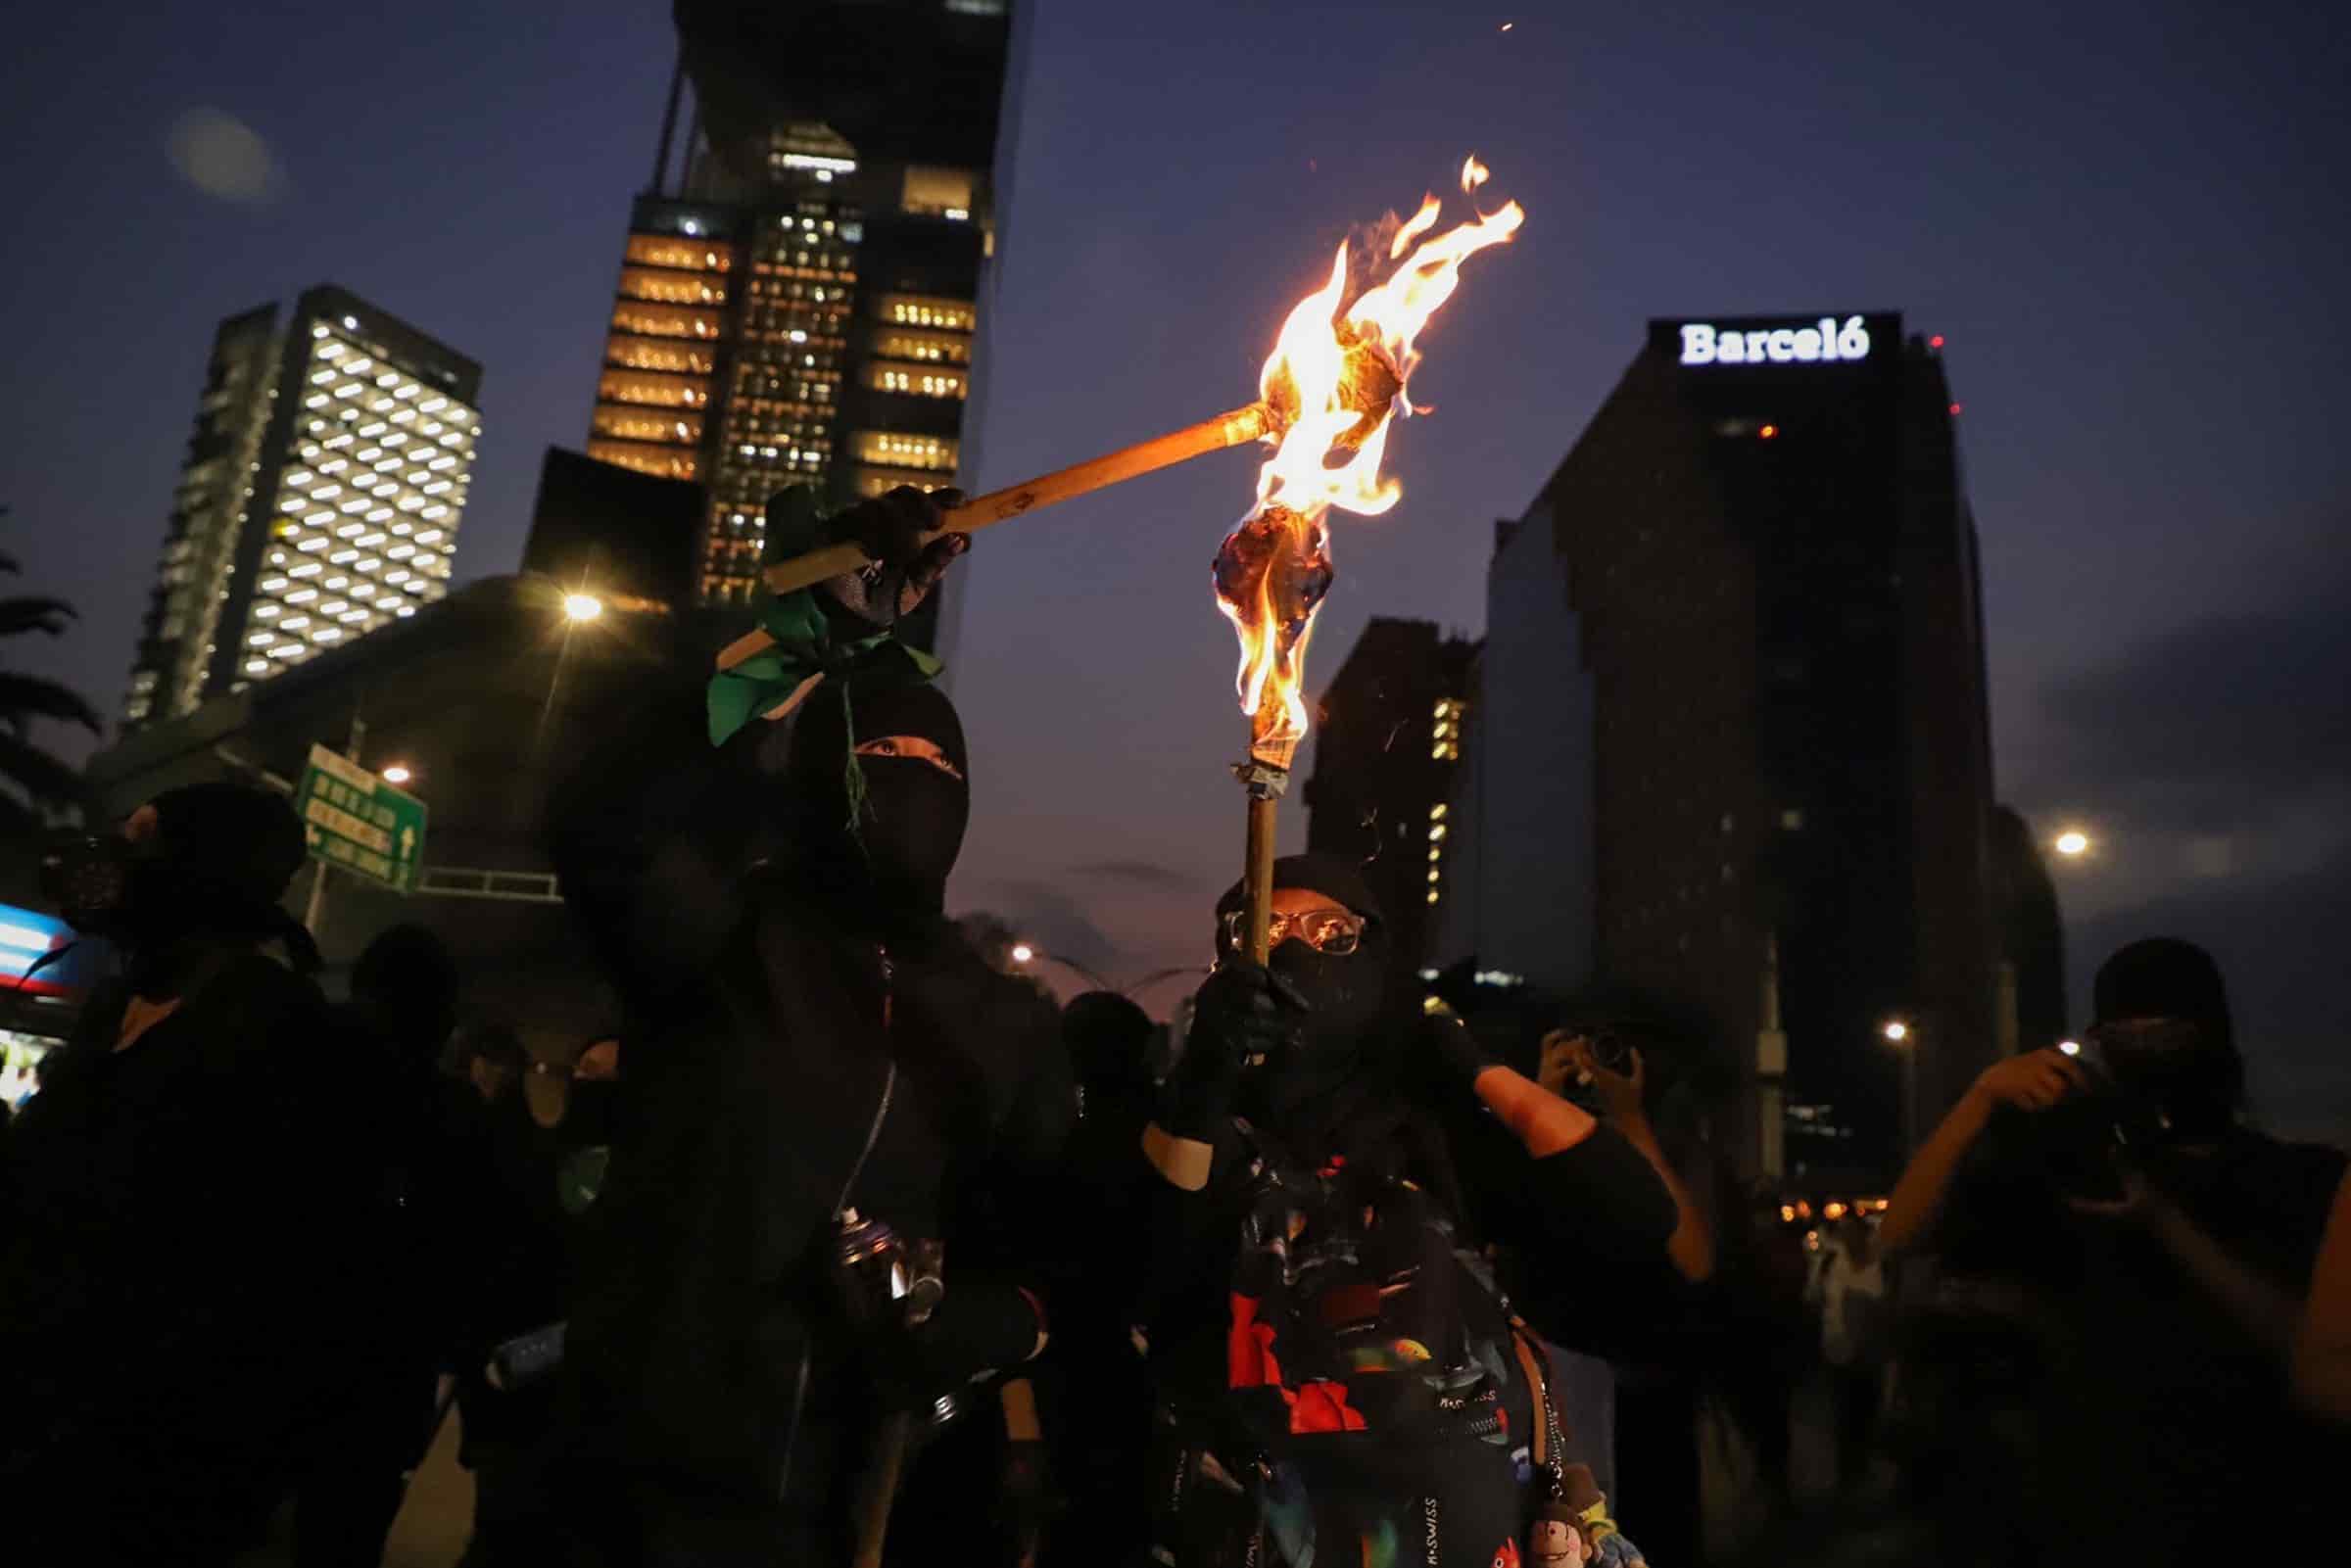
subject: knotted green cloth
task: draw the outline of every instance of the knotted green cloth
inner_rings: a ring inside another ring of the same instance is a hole
[[[719,746],[755,717],[792,703],[821,681],[839,683],[850,677],[929,681],[944,667],[936,657],[899,641],[888,627],[847,640],[826,615],[813,588],[771,597],[760,613],[758,627],[774,640],[773,644],[736,666],[714,674],[706,692],[710,743]],[[777,497],[769,505],[762,565],[795,556],[827,543],[811,491],[799,488]]]

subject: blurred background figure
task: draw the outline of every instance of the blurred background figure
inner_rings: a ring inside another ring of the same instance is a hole
[[[1887,1269],[1869,1221],[1855,1208],[1822,1233],[1820,1249],[1814,1253],[1806,1296],[1819,1309],[1821,1357],[1831,1392],[1838,1486],[1849,1494],[1866,1485],[1883,1390],[1891,1313]]]
[[[131,816],[120,832],[60,844],[43,863],[44,886],[76,930],[107,936],[123,955],[123,977],[92,995],[69,1046],[56,1054],[6,1141],[0,1224],[0,1493],[9,1498],[12,1561],[108,1564],[222,1562],[257,1536],[290,1483],[294,1457],[332,1427],[360,1318],[375,1187],[339,1068],[354,1046],[310,977],[316,949],[279,904],[306,852],[301,827],[281,796],[228,783],[170,789]]]
[[[438,1381],[453,1350],[454,1295],[460,1288],[452,1244],[465,1226],[465,1181],[473,1145],[464,1135],[462,1088],[436,1071],[456,1021],[459,975],[441,939],[420,925],[403,924],[381,932],[354,962],[350,983],[350,1046],[338,1062],[343,1114],[371,1169],[364,1205],[349,1221],[368,1241],[359,1250],[362,1331],[338,1392],[328,1435],[310,1451],[296,1487],[295,1541],[299,1568],[332,1568],[380,1559],[405,1485],[432,1439]]]

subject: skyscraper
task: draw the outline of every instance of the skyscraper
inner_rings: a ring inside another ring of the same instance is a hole
[[[682,48],[649,188],[634,203],[587,447],[591,456],[660,476],[701,482],[707,509],[698,573],[705,601],[745,602],[755,596],[766,497],[794,483],[818,486],[831,507],[900,485],[942,488],[966,465],[962,438],[985,262],[997,222],[991,176],[1010,54],[1010,22],[1002,3],[894,0],[774,8],[736,0],[685,0],[676,8]],[[694,104],[682,141],[676,131],[688,88]],[[936,598],[913,635],[927,636]]]
[[[1391,981],[1402,988],[1429,962],[1428,941],[1447,883],[1450,800],[1463,750],[1475,643],[1445,636],[1430,622],[1380,617],[1371,619],[1319,699],[1313,772],[1305,786],[1309,850],[1343,855],[1359,863],[1382,904],[1388,924]]]
[[[345,290],[324,284],[303,293],[282,323],[272,304],[225,319],[217,329],[123,708],[126,729],[188,712],[212,695],[262,680],[436,600],[445,593],[479,435],[480,365]]]
[[[1495,558],[1476,762],[1479,909],[1448,936],[1475,944],[1481,963],[1581,939],[1589,946],[1561,964],[1592,979],[1668,997],[1703,1017],[1747,1087],[1742,1150],[1750,1170],[1796,1164],[1888,1171],[1898,1163],[1908,1082],[1921,1125],[1998,1049],[1996,957],[1990,867],[1991,762],[1974,521],[1963,489],[1940,340],[1904,339],[1899,316],[1841,313],[1831,318],[1655,321],[1642,351]]]

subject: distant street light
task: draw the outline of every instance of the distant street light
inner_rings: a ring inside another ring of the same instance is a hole
[[[585,623],[598,619],[603,611],[604,606],[601,600],[594,595],[583,594],[574,594],[564,596],[563,611],[567,620],[576,623]]]
[[[1900,1050],[1900,1111],[1905,1159],[1918,1148],[1919,1095],[1918,1060],[1921,1050],[1913,1026],[1902,1019],[1886,1021],[1882,1027],[1883,1038]]]
[[[412,772],[407,765],[396,763],[384,767],[380,772],[380,776],[388,783],[398,785],[408,784],[412,777]]]
[[[2091,839],[2081,830],[2067,830],[2058,834],[2054,841],[2054,847],[2060,855],[2070,859],[2082,856],[2091,847]]]
[[[1015,944],[1010,950],[1010,957],[1015,964],[1025,965],[1032,963],[1036,957],[1036,950],[1027,942]]]

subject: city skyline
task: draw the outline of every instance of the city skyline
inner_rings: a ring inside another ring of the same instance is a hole
[[[1947,334],[1984,546],[1998,790],[2042,831],[2087,822],[2100,850],[2060,870],[2075,990],[2119,938],[2156,927],[2209,941],[2232,972],[2264,1099],[2351,1105],[2351,1074],[2334,1065],[2318,944],[2351,887],[2351,749],[2341,733],[2344,451],[2330,436],[2331,279],[2346,218],[2320,191],[2343,49],[2314,17],[2214,33],[2191,8],[1995,9],[1947,18],[1596,15],[1564,23],[1349,9],[1189,8],[1183,15],[1041,5],[1020,122],[991,418],[974,486],[1014,480],[1240,402],[1275,325],[1347,223],[1410,205],[1474,150],[1530,214],[1518,244],[1478,262],[1431,338],[1417,396],[1435,406],[1391,443],[1406,500],[1389,518],[1343,522],[1313,689],[1375,613],[1476,630],[1492,518],[1520,514],[1652,317],[1693,308],[1762,312],[1831,300],[1904,306],[1915,328]],[[612,284],[612,240],[641,170],[672,57],[664,7],[583,6],[558,29],[484,27],[476,12],[426,5],[391,34],[334,18],[265,53],[239,20],[99,32],[75,17],[34,18],[20,61],[33,84],[1,109],[20,146],[70,144],[25,170],[21,211],[54,214],[0,239],[0,274],[43,283],[0,398],[12,434],[0,496],[29,586],[76,600],[83,623],[38,658],[106,706],[120,689],[211,325],[240,302],[331,276],[483,360],[489,430],[456,579],[513,569],[543,448],[579,442]],[[958,574],[967,596],[955,689],[976,742],[976,832],[955,890],[1115,976],[1205,956],[1205,907],[1238,857],[1229,634],[1208,605],[1206,560],[1248,498],[1249,463],[1234,456],[990,533]],[[168,160],[174,120],[212,107],[251,122],[275,179],[189,185]],[[358,57],[411,99],[337,120],[334,84]],[[75,220],[111,191],[103,227]]]

